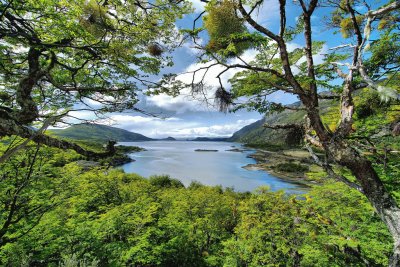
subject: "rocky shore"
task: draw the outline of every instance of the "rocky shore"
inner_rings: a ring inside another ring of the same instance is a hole
[[[288,149],[276,151],[271,151],[264,149],[257,149],[256,152],[248,156],[256,160],[256,164],[249,164],[243,168],[250,170],[262,170],[282,179],[300,184],[306,186],[317,183],[309,174],[311,172],[320,172],[321,168],[316,165],[308,152],[308,151],[300,149]]]

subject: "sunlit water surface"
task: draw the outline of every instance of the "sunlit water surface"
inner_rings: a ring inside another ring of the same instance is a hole
[[[221,185],[224,187],[231,187],[238,191],[252,191],[260,186],[268,186],[274,191],[283,189],[291,193],[301,193],[305,191],[297,185],[283,180],[273,176],[264,171],[256,170],[247,170],[242,167],[246,165],[256,163],[254,159],[246,157],[250,154],[255,152],[253,151],[235,152],[226,150],[234,148],[241,148],[241,144],[226,142],[207,142],[185,141],[148,141],[144,142],[121,142],[120,145],[132,145],[142,147],[147,151],[129,154],[135,161],[121,166],[126,173],[136,173],[147,178],[152,175],[168,174],[173,178],[178,178],[186,187],[193,181],[197,181],[205,185]],[[196,152],[195,149],[209,149],[218,150],[218,152]]]

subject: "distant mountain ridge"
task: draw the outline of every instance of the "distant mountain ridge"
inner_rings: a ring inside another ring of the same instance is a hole
[[[126,130],[114,127],[104,125],[94,124],[89,124],[81,124],[73,125],[65,129],[53,129],[48,131],[53,135],[59,137],[71,139],[80,140],[103,141],[114,140],[118,142],[148,141],[155,140],[138,133],[131,132]]]
[[[296,133],[294,133],[289,130],[285,130],[281,129],[279,130],[269,129],[262,126],[268,124],[274,125],[275,124],[281,124],[301,122],[303,120],[305,113],[296,111],[284,111],[284,112],[267,116],[251,124],[244,127],[238,131],[233,134],[227,141],[251,144],[268,144],[280,146],[295,146],[300,143],[302,138],[292,135]]]
[[[299,134],[292,130],[276,130],[263,127],[266,124],[276,125],[281,124],[292,124],[290,123],[302,124],[305,118],[306,112],[302,110],[285,110],[285,111],[268,115],[257,121],[244,127],[232,135],[227,141],[252,144],[268,144],[280,146],[294,146],[299,145],[303,138]],[[320,108],[321,114],[326,114],[332,104],[332,100],[325,100],[320,102]],[[301,107],[300,101],[289,105],[292,107]]]
[[[224,137],[197,137],[193,139],[190,139],[190,141],[226,141],[230,138]]]
[[[236,132],[230,137],[196,137],[189,139],[184,139],[190,141],[223,141],[253,144],[270,144],[280,146],[294,146],[299,144],[303,138],[291,130],[274,130],[263,127],[264,123],[273,125],[280,124],[297,123],[301,124],[305,116],[305,111],[285,110],[285,111],[268,115],[257,121],[242,128]],[[55,129],[48,131],[53,135],[60,137],[78,140],[103,141],[114,140],[118,142],[151,141],[175,141],[176,139],[172,137],[157,139],[150,138],[143,135],[122,129],[104,125],[94,124],[78,124],[65,129]],[[320,109],[323,114],[327,112],[331,102],[329,101],[321,101]],[[291,105],[293,107],[300,107],[300,101]]]
[[[156,140],[165,141],[176,141],[178,140],[173,137],[169,136],[170,137],[159,139]]]

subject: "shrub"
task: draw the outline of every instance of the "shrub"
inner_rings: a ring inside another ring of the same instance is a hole
[[[172,178],[168,175],[154,175],[156,176],[152,176],[149,178],[150,184],[156,187],[161,188],[179,188],[184,187],[184,186],[181,181]]]
[[[298,164],[290,162],[285,162],[287,163],[281,163],[274,166],[274,168],[276,171],[289,172],[305,172],[309,170],[309,167],[305,165]]]

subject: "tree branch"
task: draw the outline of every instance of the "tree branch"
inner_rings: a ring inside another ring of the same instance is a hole
[[[332,168],[327,162],[323,163],[315,153],[312,149],[311,146],[306,143],[305,147],[306,147],[314,161],[318,166],[322,167],[329,176],[334,179],[340,182],[344,183],[350,187],[362,193],[363,193],[363,190],[361,186],[355,183],[350,181],[345,177],[341,175],[336,174]]]
[[[370,17],[370,18],[374,17],[378,17],[386,14],[390,12],[400,8],[400,1],[398,0],[396,0],[396,1],[386,6],[374,11],[369,11],[366,15],[366,17]]]
[[[55,138],[38,132],[28,126],[24,126],[16,122],[9,117],[5,117],[0,110],[0,136],[7,136],[15,135],[23,138],[27,138],[31,140],[36,143],[58,148],[63,149],[71,149],[84,156],[95,159],[108,157],[114,155],[113,146],[111,140],[109,143],[108,151],[99,153],[87,150],[76,144],[66,141]]]

